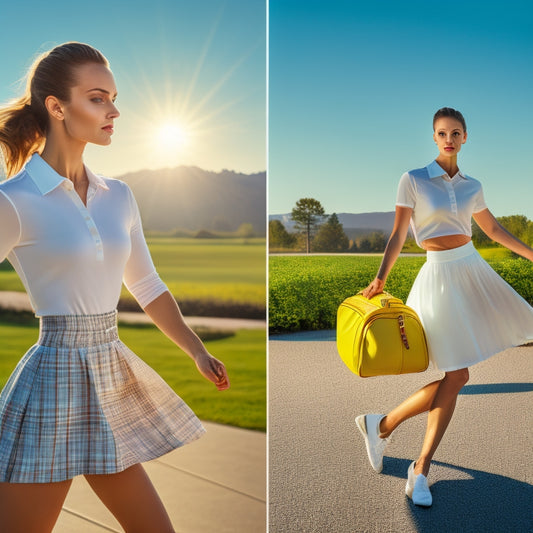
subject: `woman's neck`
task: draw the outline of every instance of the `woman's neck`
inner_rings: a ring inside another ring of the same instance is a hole
[[[443,170],[445,170],[450,177],[453,177],[459,170],[457,163],[457,155],[447,157],[440,155],[436,158],[436,162],[440,165]]]
[[[85,145],[69,143],[71,146],[65,147],[63,143],[55,143],[53,139],[47,138],[41,157],[59,174],[71,180],[74,184],[83,183],[87,181],[86,171],[83,162],[83,152]]]

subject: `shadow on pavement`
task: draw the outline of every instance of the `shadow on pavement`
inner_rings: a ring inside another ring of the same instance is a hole
[[[462,467],[437,461],[432,461],[447,476],[461,479],[440,479],[430,486],[433,496],[433,505],[429,508],[415,506],[406,496],[405,505],[411,514],[413,524],[418,532],[423,533],[475,532],[496,533],[533,532],[533,511],[531,505],[533,498],[533,485],[500,475]],[[384,465],[383,474],[406,479],[406,474],[410,460],[384,457]]]
[[[533,383],[524,382],[522,383],[499,383],[483,384],[465,385],[459,394],[464,395],[491,394],[502,393],[516,393],[529,392],[533,391]]]

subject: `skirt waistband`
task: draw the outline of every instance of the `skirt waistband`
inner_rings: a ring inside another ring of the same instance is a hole
[[[438,263],[458,260],[478,253],[471,240],[464,245],[451,249],[447,250],[435,251],[427,251],[426,259],[428,263]]]
[[[108,343],[118,340],[117,319],[117,310],[101,314],[89,315],[49,315],[40,317],[40,327],[38,344],[45,346],[58,346],[73,347],[88,346]]]

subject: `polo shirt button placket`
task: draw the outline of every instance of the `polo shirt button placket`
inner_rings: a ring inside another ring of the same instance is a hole
[[[97,261],[104,261],[103,247],[101,238],[97,228],[88,210],[75,190],[71,180],[65,180],[65,186],[78,210],[83,217],[87,227],[95,245],[96,251],[96,257]]]
[[[457,214],[457,204],[456,197],[452,182],[448,181],[445,182],[447,188],[450,202],[450,208],[451,206],[452,213]]]

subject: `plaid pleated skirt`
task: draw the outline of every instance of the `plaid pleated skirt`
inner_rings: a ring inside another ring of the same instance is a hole
[[[119,340],[117,328],[117,312],[112,312],[97,315],[47,316],[41,317],[39,341],[21,359],[0,395],[0,482],[25,483],[41,483],[62,481],[84,474],[109,474],[119,472],[135,464],[153,459],[200,437],[205,430],[190,408],[172,390],[156,372],[147,365]]]
[[[416,310],[425,329],[430,357],[434,367],[444,371],[450,371],[465,368],[484,360],[505,349],[533,341],[533,308],[504,280],[500,277],[480,255],[470,241],[465,245],[449,250],[427,252],[427,260],[418,273],[406,303]]]

